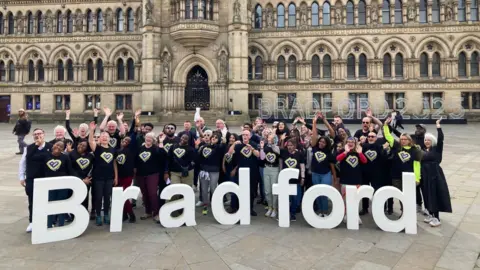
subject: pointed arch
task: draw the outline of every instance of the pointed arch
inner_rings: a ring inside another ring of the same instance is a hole
[[[12,58],[14,63],[18,63],[18,57],[14,52],[14,51],[7,47],[3,46],[0,50],[0,54],[4,52],[8,52],[8,53]]]
[[[349,52],[350,54],[351,47],[355,44],[359,44],[364,46],[366,50],[367,58],[367,59],[371,59],[375,58],[375,51],[373,47],[369,42],[362,38],[357,38],[353,39],[344,45],[342,50],[340,54],[340,57],[346,57]]]
[[[480,38],[472,35],[468,35],[470,36],[465,36],[454,43],[452,51],[453,57],[457,57],[461,51],[464,44],[465,45],[467,43],[474,43],[479,50],[480,48]]]
[[[307,60],[312,58],[316,51],[315,51],[317,47],[321,45],[325,45],[328,49],[328,53],[330,54],[333,59],[338,59],[339,53],[338,55],[337,46],[335,46],[329,41],[320,39],[310,44],[307,48],[305,57]]]
[[[270,61],[269,56],[269,55],[266,48],[261,44],[255,41],[249,41],[248,47],[254,47],[260,51],[260,54],[264,60],[265,61]]]
[[[398,38],[395,37],[387,39],[381,43],[379,44],[376,56],[380,60],[388,50],[392,43],[394,43],[402,48],[398,48],[404,53],[401,53],[407,57],[413,56],[412,53],[412,48],[404,41]]]
[[[442,39],[438,37],[434,37],[432,36],[424,39],[416,45],[414,52],[414,58],[419,58],[419,56],[423,50],[426,45],[431,42],[436,43],[443,49],[440,52],[443,57],[448,57],[450,51],[449,47],[446,42]]]
[[[122,44],[113,49],[108,57],[109,58],[104,58],[107,59],[111,63],[115,63],[116,60],[115,57],[118,52],[122,50],[126,50],[131,54],[134,61],[135,62],[140,62],[140,59],[138,54],[136,50],[131,46],[127,44]]]
[[[31,52],[35,51],[36,52],[39,54],[39,59],[41,59],[46,65],[47,63],[47,59],[48,59],[43,51],[38,47],[34,45],[31,45],[24,50],[20,57],[20,61],[19,61],[22,65],[26,65],[27,63],[28,58]]]
[[[192,54],[182,59],[174,69],[173,74],[173,82],[176,83],[185,84],[188,73],[194,66],[199,66],[204,69],[208,76],[210,82],[214,83],[218,81],[217,71],[214,64],[208,58],[204,56],[199,54],[194,55]]]
[[[91,44],[84,48],[80,53],[78,59],[77,57],[78,63],[85,63],[89,57],[88,55],[87,55],[89,51],[95,50],[100,54],[99,57],[106,60],[107,59],[108,59],[107,55],[103,49],[97,45]]]
[[[279,54],[281,54],[281,49],[285,46],[290,46],[294,49],[294,53],[296,54],[297,61],[305,60],[305,58],[300,46],[294,42],[289,40],[285,40],[277,44],[272,50],[270,55],[270,59],[277,59]]]
[[[57,58],[58,53],[62,51],[63,50],[68,52],[71,59],[76,63],[78,62],[76,56],[75,52],[70,48],[64,45],[61,45],[57,47],[49,54],[48,59],[48,63],[55,63]]]

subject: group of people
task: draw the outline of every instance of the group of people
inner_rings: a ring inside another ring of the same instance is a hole
[[[25,187],[29,205],[29,225],[26,232],[31,232],[31,224],[34,182],[35,178],[62,176],[75,176],[82,179],[91,194],[82,203],[87,210],[91,200],[91,218],[99,226],[110,223],[109,212],[112,187],[120,186],[125,189],[133,184],[140,187],[145,214],[141,216],[141,220],[151,219],[159,224],[158,210],[165,202],[158,196],[167,185],[181,183],[186,184],[199,191],[199,200],[195,206],[202,207],[202,215],[208,215],[211,197],[219,183],[229,181],[239,184],[239,168],[250,168],[250,214],[256,217],[255,202],[265,206],[265,217],[277,218],[278,200],[272,193],[272,185],[278,182],[278,173],[285,168],[297,168],[300,174],[289,182],[297,186],[297,195],[290,197],[290,221],[296,221],[296,215],[300,210],[303,191],[316,184],[332,185],[345,197],[346,185],[370,185],[376,190],[384,186],[394,186],[402,190],[402,172],[414,172],[417,183],[417,210],[426,214],[425,221],[434,227],[440,226],[439,212],[452,212],[447,183],[441,167],[444,136],[440,124],[441,119],[437,121],[438,137],[426,132],[426,125],[417,124],[415,134],[401,133],[394,128],[396,115],[387,118],[383,123],[368,110],[362,121],[362,127],[351,136],[341,117],[336,115],[331,123],[318,111],[310,125],[301,117],[296,118],[290,127],[284,122],[275,122],[270,126],[258,117],[253,123],[245,123],[240,134],[230,132],[224,120],[217,120],[214,128],[207,127],[202,117],[196,117],[194,125],[189,121],[183,122],[183,130],[177,131],[175,123],[167,124],[156,136],[153,123],[140,123],[141,110],[136,110],[130,124],[123,121],[123,113],[116,114],[117,121],[111,119],[113,111],[104,107],[104,118],[97,130],[98,110],[94,110],[94,119],[90,124],[82,123],[76,130],[70,127],[70,111],[66,112],[66,126],[57,126],[54,131],[55,139],[46,143],[44,130],[37,128],[33,130],[34,143],[27,146],[19,145],[21,158],[19,169],[19,181]],[[317,214],[323,217],[331,212],[327,197],[319,197],[315,202],[314,207]],[[48,216],[48,227],[61,226],[75,217],[67,214]],[[135,212],[136,200],[127,201],[124,207],[124,221],[136,222]],[[238,197],[229,193],[224,199],[230,213],[236,212],[239,207]],[[63,200],[72,195],[70,190],[52,190],[49,195],[49,200]],[[363,199],[359,216],[369,213],[370,199]],[[385,204],[385,214],[393,215],[393,198]],[[20,117],[15,128],[18,132],[24,123]],[[318,128],[318,122],[324,123],[325,129]],[[181,215],[180,210],[171,215]]]

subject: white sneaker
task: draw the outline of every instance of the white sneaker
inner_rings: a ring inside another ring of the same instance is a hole
[[[276,218],[277,216],[277,211],[276,210],[272,210],[270,217],[272,218]]]
[[[272,213],[272,209],[269,208],[267,212],[265,213],[265,217],[270,217]]]
[[[203,202],[202,201],[198,201],[196,204],[196,207],[200,207],[203,206]]]
[[[26,232],[28,233],[32,232],[32,223],[29,223],[28,228],[27,226]]]
[[[363,223],[360,217],[359,218],[359,225],[363,225]]]
[[[424,219],[425,224],[426,223],[429,223],[434,219],[433,216],[429,215]]]
[[[437,218],[433,218],[431,222],[428,224],[432,227],[437,227],[441,225],[441,223]]]
[[[425,208],[425,210],[424,208],[422,212],[424,216],[429,216],[430,215],[429,211]]]

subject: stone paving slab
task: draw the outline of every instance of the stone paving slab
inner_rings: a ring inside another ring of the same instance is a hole
[[[423,223],[423,217],[418,215],[418,235],[386,233],[377,228],[371,216],[361,217],[364,223],[358,231],[348,231],[343,223],[333,230],[319,230],[311,228],[298,214],[298,221],[291,224],[291,228],[280,228],[277,221],[263,217],[263,209],[257,205],[258,217],[252,217],[251,226],[227,226],[218,224],[212,216],[204,216],[197,212],[197,226],[167,229],[148,221],[139,221],[135,224],[124,223],[122,233],[109,233],[107,226],[97,227],[91,224],[83,235],[72,240],[42,245],[31,245],[31,235],[24,232],[28,222],[27,200],[23,188],[19,185],[17,173],[20,157],[13,154],[17,151],[16,137],[11,135],[12,125],[0,125],[0,194],[0,269],[212,269],[231,269],[240,270],[263,269],[409,269],[480,269],[480,146],[476,137],[480,132],[480,124],[463,125],[444,125],[444,131],[446,140],[442,166],[446,174],[451,193],[453,210],[452,214],[441,213],[442,227],[432,228]],[[52,139],[54,125],[40,125],[46,130],[48,139]],[[435,133],[435,128],[431,125],[427,128]],[[139,216],[143,210],[139,208],[135,210]],[[407,130],[413,131],[413,126],[406,126]]]

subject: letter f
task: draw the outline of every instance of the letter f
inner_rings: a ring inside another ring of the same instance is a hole
[[[297,179],[299,174],[299,169],[288,168],[283,170],[279,173],[278,180],[278,184],[272,184],[272,192],[274,195],[278,195],[278,202],[279,224],[280,227],[290,227],[289,204],[289,195],[297,195],[297,186],[294,184],[289,184],[289,180],[293,178],[293,179]]]

